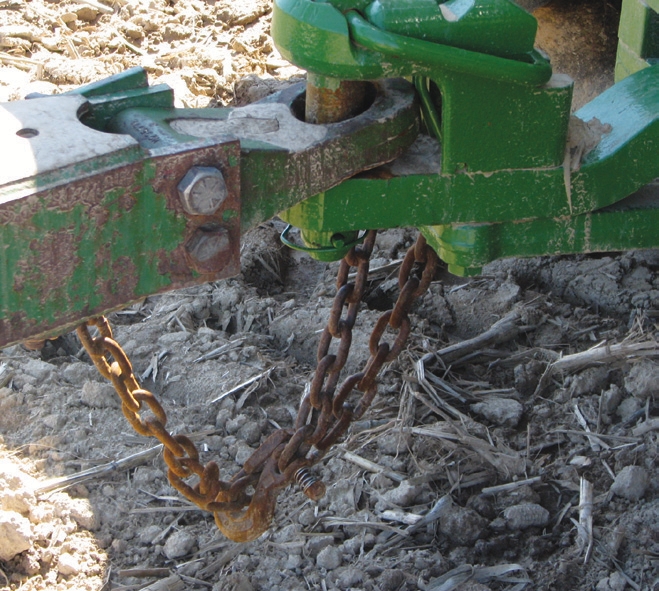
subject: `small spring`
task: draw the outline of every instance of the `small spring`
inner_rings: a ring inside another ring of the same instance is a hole
[[[300,468],[294,473],[294,478],[297,483],[302,489],[305,495],[312,500],[317,501],[325,495],[326,489],[325,485],[322,481],[317,479],[313,474],[311,474],[307,468]]]

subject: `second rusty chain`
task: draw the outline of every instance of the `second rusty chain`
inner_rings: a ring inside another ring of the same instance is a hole
[[[153,394],[139,386],[125,352],[113,338],[107,318],[97,318],[78,328],[79,338],[101,374],[112,382],[122,402],[122,411],[135,430],[142,435],[155,437],[163,444],[169,482],[183,495],[202,509],[213,512],[217,526],[228,538],[240,542],[254,540],[269,528],[273,518],[279,491],[295,479],[304,488],[305,494],[316,501],[324,495],[325,487],[308,473],[308,469],[319,461],[347,430],[352,422],[363,416],[377,393],[377,378],[383,365],[395,359],[404,347],[410,331],[409,313],[413,304],[427,289],[435,273],[438,261],[437,255],[421,236],[407,252],[399,272],[400,294],[393,308],[380,316],[369,339],[369,358],[362,371],[350,375],[339,385],[340,374],[347,361],[352,341],[352,331],[367,284],[370,257],[375,243],[376,231],[369,231],[362,245],[352,249],[341,262],[337,277],[337,291],[326,328],[322,333],[318,349],[318,365],[308,391],[302,400],[293,429],[278,429],[267,438],[230,480],[221,480],[218,465],[212,461],[202,465],[196,445],[185,435],[173,435],[166,429],[167,415]],[[381,341],[387,326],[397,332],[393,345]],[[145,403],[153,415],[145,419],[139,415]],[[200,480],[193,486],[184,481],[195,474]],[[92,337],[88,328],[91,324],[97,327],[100,335]],[[332,340],[339,340],[336,352],[330,353]],[[353,402],[349,399],[354,390],[362,394]],[[355,281],[349,281],[351,268],[356,268]]]

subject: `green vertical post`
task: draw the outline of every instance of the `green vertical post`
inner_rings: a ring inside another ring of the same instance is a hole
[[[619,37],[615,71],[615,81],[617,82],[659,60],[659,0],[623,0],[618,37]]]

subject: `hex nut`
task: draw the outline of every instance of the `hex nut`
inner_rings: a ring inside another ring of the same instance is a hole
[[[184,210],[190,215],[212,215],[217,211],[228,196],[228,190],[221,171],[213,167],[192,166],[177,186]]]
[[[219,271],[226,262],[226,257],[231,253],[231,245],[229,233],[226,229],[220,227],[216,228],[200,228],[195,232],[186,245],[186,249],[190,256],[193,268],[202,273],[210,273]]]

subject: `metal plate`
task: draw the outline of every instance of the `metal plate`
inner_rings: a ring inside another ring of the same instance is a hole
[[[200,142],[145,152],[145,159],[115,167],[95,170],[95,174],[11,200],[0,204],[0,347],[32,337],[37,338],[70,330],[84,320],[159,292],[236,275],[239,269],[240,221],[240,145],[234,140],[214,145]],[[218,212],[211,216],[190,216],[184,212],[176,185],[193,165],[217,167],[223,172],[229,195]],[[199,264],[190,253],[190,244],[196,240],[199,233],[222,234],[224,250]]]

